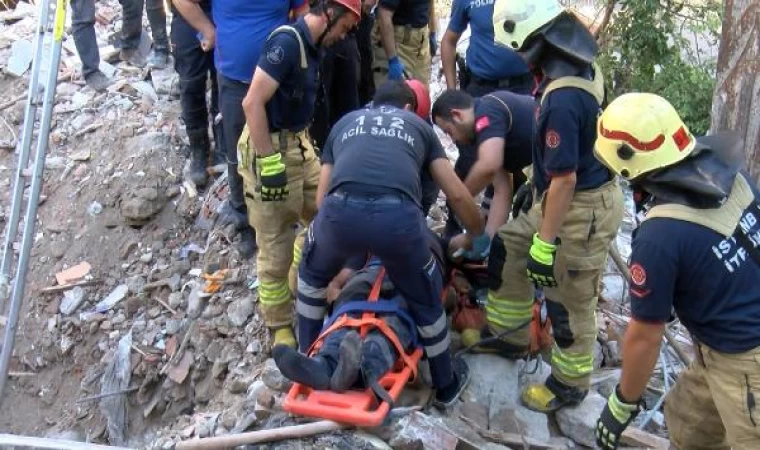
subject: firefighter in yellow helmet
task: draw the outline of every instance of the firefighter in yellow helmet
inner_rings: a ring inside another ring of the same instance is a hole
[[[597,329],[595,317],[599,280],[605,265],[609,246],[623,218],[623,194],[611,171],[594,158],[593,147],[596,137],[596,122],[604,97],[604,85],[601,73],[594,63],[598,48],[593,36],[572,13],[563,9],[556,0],[495,0],[493,21],[496,43],[518,51],[540,82],[537,93],[539,102],[533,151],[532,196],[514,211],[526,211],[500,228],[492,243],[489,259],[489,272],[493,274],[486,307],[487,327],[476,334],[476,339],[498,336],[476,350],[497,352],[511,358],[525,356],[529,345],[529,327],[535,295],[534,286],[541,288],[553,329],[554,343],[551,350],[552,373],[544,383],[527,386],[520,397],[527,408],[546,413],[581,402],[588,392],[593,365],[593,350]]]
[[[597,424],[597,443],[604,449],[616,449],[621,433],[640,411],[641,398],[659,354],[663,331],[673,308],[696,342],[697,358],[680,376],[665,401],[665,415],[671,441],[678,449],[760,449],[760,412],[756,403],[760,400],[760,223],[760,197],[754,184],[740,169],[744,160],[738,140],[727,134],[695,138],[668,101],[654,94],[632,93],[617,97],[599,118],[595,155],[613,171],[632,183],[646,218],[635,233],[630,261],[631,284],[630,291],[632,317],[623,342],[623,370],[620,383],[612,394]]]

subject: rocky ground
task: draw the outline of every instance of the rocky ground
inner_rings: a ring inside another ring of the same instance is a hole
[[[235,229],[214,226],[215,212],[226,194],[223,173],[214,186],[200,193],[183,178],[185,138],[179,118],[176,78],[172,70],[135,69],[116,62],[111,46],[120,27],[118,3],[111,0],[98,3],[98,32],[102,55],[115,82],[105,94],[90,91],[77,74],[78,61],[71,38],[66,41],[57,94],[25,299],[0,420],[2,432],[140,447],[170,448],[178,440],[275,427],[303,421],[282,412],[283,396],[290,386],[267,356],[270,342],[257,310],[255,262],[241,260],[232,244],[237,239]],[[549,372],[546,364],[513,363],[493,356],[468,355],[474,378],[461,404],[444,418],[432,411],[399,413],[384,427],[360,432],[346,431],[276,444],[271,448],[503,448],[523,446],[508,439],[521,436],[559,448],[592,444],[591,427],[618,376],[619,354],[617,343],[625,323],[624,290],[619,273],[611,268],[604,280],[604,298],[610,301],[598,319],[602,336],[597,351],[596,390],[581,407],[558,414],[555,420],[529,411],[518,404],[519,389],[530,381],[542,380]],[[0,101],[3,132],[0,141],[0,223],[5,231],[17,158],[29,73],[23,62],[23,40],[31,41],[35,18],[27,3],[15,11],[0,12]],[[431,392],[421,382],[409,389],[397,407],[425,405]],[[617,242],[626,257],[633,220],[630,215]],[[662,417],[656,412],[649,430],[661,431]],[[437,207],[430,225],[443,221],[445,213]],[[456,148],[443,136],[450,157],[456,158]],[[653,382],[654,401],[664,391]],[[444,89],[441,82],[431,88],[434,96]],[[216,282],[203,278],[214,273]],[[120,395],[96,396],[123,391]]]

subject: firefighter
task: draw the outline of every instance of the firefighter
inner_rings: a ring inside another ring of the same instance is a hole
[[[227,170],[229,195],[220,212],[220,222],[224,224],[233,223],[239,231],[240,237],[238,252],[245,258],[251,258],[256,250],[256,232],[249,222],[242,179],[238,172],[237,143],[246,122],[242,102],[248,91],[265,40],[274,29],[287,23],[291,14],[298,16],[305,14],[308,10],[308,3],[304,0],[291,0],[285,1],[213,0],[212,5],[212,13],[216,26],[216,35],[215,64],[218,76],[219,100],[226,145]]]
[[[442,67],[448,89],[455,89],[457,85],[457,72],[459,72],[459,88],[474,97],[479,97],[493,92],[505,90],[519,94],[531,95],[535,81],[521,57],[511,49],[494,44],[493,15],[494,1],[455,0],[452,5],[450,20],[441,42],[441,57]],[[468,175],[473,165],[478,158],[478,153],[475,147],[462,142],[457,142],[459,154],[455,164],[455,172],[464,180]],[[469,24],[471,32],[466,54],[466,62],[457,55],[456,46]],[[487,213],[493,199],[493,186],[488,186],[483,203],[483,210]],[[452,235],[461,231],[453,217],[448,218],[446,235]],[[514,181],[517,187],[525,181],[519,171]]]
[[[665,416],[671,441],[679,449],[741,449],[760,448],[760,411],[756,408],[760,397],[760,210],[760,194],[747,174],[740,170],[744,156],[729,133],[695,138],[668,101],[654,94],[633,93],[623,95],[612,101],[598,120],[597,157],[614,172],[632,183],[638,198],[645,199],[645,218],[634,236],[629,266],[631,277],[630,295],[632,317],[624,337],[622,377],[597,423],[597,442],[603,450],[617,448],[620,435],[641,410],[643,393],[659,354],[664,330],[673,309],[694,338],[697,358],[680,376],[665,400]]]
[[[432,114],[435,123],[458,144],[470,146],[477,151],[477,159],[465,180],[465,184],[472,195],[477,195],[489,185],[494,187],[493,200],[485,229],[490,236],[494,236],[499,228],[507,222],[513,194],[524,178],[523,169],[532,163],[532,142],[535,129],[535,101],[532,96],[515,94],[508,91],[497,91],[475,99],[462,90],[447,90],[434,102]],[[448,229],[445,235],[452,235],[460,232],[458,225],[456,231]],[[449,223],[457,223],[450,218]]]
[[[212,127],[217,155],[222,154],[226,146],[223,135],[222,124],[215,121],[219,111],[216,72],[214,65],[214,50],[216,31],[211,18],[211,0],[196,2],[189,0],[173,0],[172,7],[171,41],[173,46],[175,69],[179,75],[180,97],[182,115],[190,145],[190,160],[189,177],[196,186],[202,187],[206,185],[208,178],[207,168],[210,154],[209,121],[209,113],[213,121]],[[206,93],[209,80],[211,85],[211,104],[207,104]]]
[[[432,58],[437,48],[436,33],[436,22],[434,10],[434,0],[378,0],[377,15],[372,33],[374,86],[378,88],[387,80],[401,80],[405,78],[417,79],[427,86],[429,84]]]
[[[593,156],[593,148],[596,137],[596,119],[603,103],[604,89],[602,74],[593,63],[598,47],[592,35],[571,12],[563,9],[556,0],[496,0],[494,7],[494,29],[497,42],[518,51],[543,80],[539,87],[540,99],[534,142],[532,186],[534,194],[531,209],[506,224],[494,238],[489,257],[490,273],[497,274],[491,282],[486,310],[488,325],[483,331],[484,336],[503,335],[502,350],[515,356],[525,355],[529,344],[529,329],[525,325],[531,321],[535,286],[542,288],[553,329],[554,343],[551,353],[552,372],[544,383],[527,386],[520,396],[527,408],[546,413],[581,402],[588,392],[593,365],[593,348],[596,337],[595,309],[598,297],[598,283],[606,262],[609,245],[616,234],[623,216],[623,194],[612,173]]]
[[[457,178],[433,129],[410,110],[415,101],[413,92],[403,81],[389,81],[378,89],[371,108],[349,113],[333,127],[322,155],[322,167],[317,200],[322,205],[308,232],[298,276],[297,305],[300,350],[304,353],[319,334],[326,310],[326,287],[348,259],[368,252],[380,258],[395,286],[409,303],[409,311],[417,326],[422,345],[429,361],[433,385],[436,389],[435,405],[444,408],[454,403],[469,380],[469,370],[463,359],[451,359],[448,325],[441,302],[442,280],[435,257],[426,245],[427,224],[421,210],[422,189],[421,185],[422,173],[426,168],[447,196],[472,237],[473,251],[479,252],[489,244],[477,208],[463,183]]]
[[[328,47],[343,38],[360,20],[360,0],[322,0],[292,26],[280,27],[272,33],[265,43],[247,95],[243,101],[246,123],[238,143],[239,172],[243,181],[250,222],[257,231],[257,264],[260,304],[265,323],[274,333],[275,344],[297,345],[292,330],[292,300],[287,280],[294,249],[294,225],[300,222],[307,225],[316,212],[317,206],[315,202],[320,171],[319,162],[307,130],[312,117],[318,81],[320,47]]]

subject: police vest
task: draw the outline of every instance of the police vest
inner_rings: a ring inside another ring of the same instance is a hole
[[[705,209],[700,209],[678,204],[664,204],[655,206],[648,211],[644,220],[660,217],[676,219],[701,225],[716,232],[725,238],[732,237],[743,247],[756,263],[760,266],[760,250],[746,233],[750,230],[742,226],[741,221],[747,210],[753,208],[760,213],[760,205],[755,198],[752,188],[746,178],[741,174],[737,174],[732,187],[731,192],[726,201],[719,208]]]

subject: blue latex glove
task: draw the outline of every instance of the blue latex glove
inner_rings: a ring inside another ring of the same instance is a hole
[[[388,65],[388,70],[389,74],[388,78],[391,80],[403,80],[405,68],[403,64],[398,57],[399,56],[395,56],[389,60]]]
[[[491,242],[491,237],[486,233],[484,233],[472,240],[472,249],[464,253],[464,257],[467,259],[480,261],[487,258],[490,252]]]
[[[435,56],[437,52],[438,49],[437,36],[435,32],[431,32],[429,35],[429,42],[430,52],[431,58]]]

